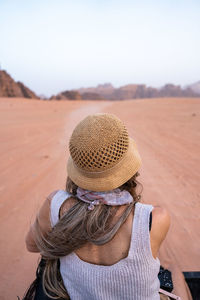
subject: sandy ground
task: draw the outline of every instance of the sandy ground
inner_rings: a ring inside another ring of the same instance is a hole
[[[183,271],[200,271],[200,232],[199,228],[200,202],[200,190],[199,186],[200,176],[199,168],[200,138],[200,99],[149,99],[118,102],[68,101],[58,101],[53,102],[34,100],[0,98],[0,191],[0,259],[1,265],[0,300],[17,299],[17,295],[21,296],[35,276],[35,271],[38,258],[38,254],[28,253],[25,247],[24,240],[27,230],[42,202],[51,191],[64,188],[66,176],[67,144],[72,130],[78,121],[89,113],[102,112],[111,112],[119,116],[127,125],[130,135],[134,137],[142,157],[143,163],[140,173],[140,180],[144,187],[143,192],[143,202],[166,207],[171,215],[171,228],[160,252],[159,258],[164,265],[176,264]]]

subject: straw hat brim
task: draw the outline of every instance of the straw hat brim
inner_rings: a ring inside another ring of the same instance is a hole
[[[108,191],[116,188],[122,185],[134,175],[139,169],[141,165],[141,158],[137,149],[137,147],[133,139],[129,137],[129,144],[128,149],[123,158],[115,165],[111,168],[100,172],[91,172],[85,171],[77,167],[70,156],[67,163],[67,169],[68,175],[73,182],[81,188],[93,191]]]

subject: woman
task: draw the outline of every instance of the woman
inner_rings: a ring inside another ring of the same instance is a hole
[[[159,248],[167,233],[170,222],[169,215],[165,209],[139,203],[140,195],[137,190],[138,184],[137,178],[139,169],[141,165],[141,159],[134,140],[128,136],[127,130],[123,123],[115,116],[110,114],[95,114],[87,117],[78,124],[72,134],[69,144],[70,155],[67,165],[68,178],[66,187],[66,191],[58,190],[49,195],[39,212],[35,222],[31,227],[26,238],[27,249],[32,252],[39,252],[46,260],[43,276],[43,285],[46,295],[63,299],[114,299],[155,300],[160,299],[158,273],[161,265],[157,256]]]

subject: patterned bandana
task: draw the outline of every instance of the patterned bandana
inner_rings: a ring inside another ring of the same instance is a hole
[[[89,204],[88,209],[89,210],[93,210],[95,205],[104,204],[114,206],[129,204],[133,202],[133,198],[129,192],[124,190],[125,191],[122,191],[118,188],[110,191],[104,192],[96,192],[83,189],[79,187],[78,187],[76,196],[81,200]]]

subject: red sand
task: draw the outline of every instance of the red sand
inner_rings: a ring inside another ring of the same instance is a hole
[[[139,179],[144,186],[142,202],[158,204],[167,208],[171,215],[171,227],[166,240],[161,249],[159,257],[163,265],[175,264],[183,271],[200,271],[200,238],[199,223],[200,205],[199,201],[200,191],[199,187],[200,175],[199,169],[200,137],[200,99],[148,99],[118,102],[70,101],[46,101],[19,99],[0,98],[0,138],[1,142],[0,157],[0,168],[1,172],[0,189],[1,198],[0,203],[0,239],[1,250],[0,254],[1,268],[0,300],[16,299],[17,295],[21,296],[34,277],[38,255],[27,252],[24,241],[26,232],[38,209],[45,198],[50,192],[56,189],[64,188],[66,176],[67,143],[72,130],[78,121],[88,114],[98,112],[111,112],[119,116],[126,124],[130,133],[135,139],[142,157],[143,163]]]

